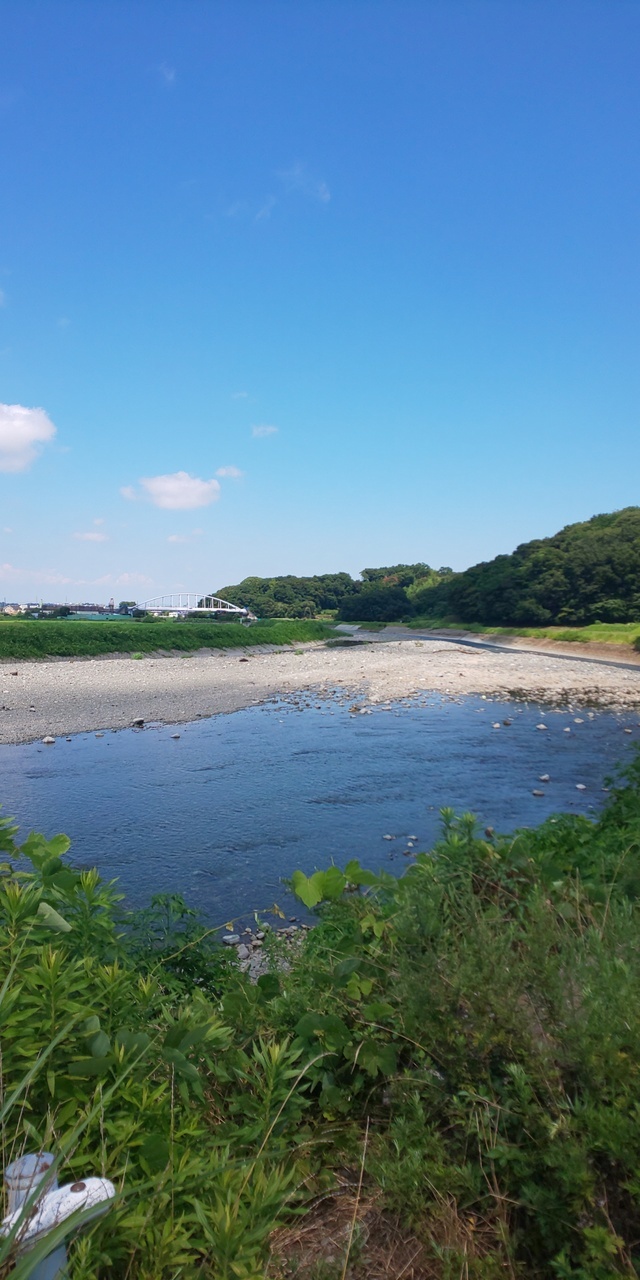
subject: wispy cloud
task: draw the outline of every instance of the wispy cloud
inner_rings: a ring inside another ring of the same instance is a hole
[[[174,544],[181,544],[188,543],[201,536],[204,534],[204,529],[197,528],[192,530],[190,534],[175,534],[171,535],[167,538],[167,542]]]
[[[0,565],[0,581],[12,583],[17,581],[35,583],[50,586],[60,586],[69,584],[74,580],[60,573],[49,570],[34,570],[24,569],[5,562]]]
[[[241,478],[246,473],[231,464],[230,466],[224,466],[217,469],[216,476],[223,478]]]
[[[94,518],[93,523],[95,525],[101,525],[105,523],[105,522],[104,518]]]
[[[174,473],[152,477],[141,478],[140,485],[153,504],[163,509],[178,510],[188,510],[206,506],[218,500],[220,493],[220,485],[216,479],[205,480],[191,476],[185,470]]]
[[[56,434],[56,428],[42,408],[29,408],[19,405],[0,404],[0,471],[13,473],[27,470],[37,458],[45,445],[53,440]]]
[[[231,394],[231,398],[235,400],[245,399],[248,398],[249,393],[246,391],[239,391]]]
[[[263,204],[256,214],[255,217],[255,221],[258,222],[269,218],[273,209],[277,203],[277,199],[274,195],[270,194],[266,198]]]
[[[298,192],[311,199],[324,204],[328,203],[332,197],[326,182],[317,178],[311,174],[306,165],[299,162],[287,169],[279,171],[278,175],[287,193]]]
[[[107,541],[108,539],[107,535],[97,531],[89,531],[85,532],[79,531],[74,532],[73,537],[78,540],[89,542],[101,543]]]
[[[122,497],[129,501],[136,501],[138,497],[134,486],[129,485],[125,486],[121,486],[119,492]]]
[[[158,68],[162,81],[167,88],[172,88],[176,85],[176,69],[163,62]]]
[[[263,438],[272,436],[280,430],[276,425],[262,424],[252,425],[251,432],[253,438]]]

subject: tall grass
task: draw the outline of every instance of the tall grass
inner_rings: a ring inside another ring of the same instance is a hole
[[[112,653],[150,653],[160,651],[195,651],[203,647],[218,650],[249,647],[257,645],[285,645],[325,639],[332,634],[332,629],[321,623],[303,620],[259,622],[251,626],[229,623],[160,621],[123,623],[85,622],[82,626],[70,625],[65,621],[4,621],[0,623],[0,660],[41,659],[49,657],[73,657],[96,656]]]

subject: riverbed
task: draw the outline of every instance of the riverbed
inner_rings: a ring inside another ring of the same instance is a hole
[[[533,701],[431,693],[400,700],[348,703],[336,689],[322,697],[315,693],[278,697],[254,707],[193,722],[71,735],[52,744],[0,745],[0,797],[6,814],[16,815],[23,830],[64,831],[72,838],[71,860],[77,865],[98,867],[105,878],[117,877],[130,905],[144,905],[155,892],[177,892],[215,924],[279,903],[287,916],[300,914],[281,881],[299,867],[308,873],[333,861],[342,866],[351,858],[401,874],[417,851],[429,848],[438,832],[442,805],[475,812],[481,825],[504,831],[535,823],[560,810],[594,816],[606,798],[605,778],[640,737],[640,714],[628,710],[558,709]]]

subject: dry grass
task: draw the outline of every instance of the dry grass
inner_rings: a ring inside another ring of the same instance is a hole
[[[454,1200],[441,1199],[425,1229],[425,1239],[421,1240],[380,1208],[378,1194],[357,1195],[353,1181],[346,1181],[339,1191],[322,1199],[299,1223],[276,1232],[272,1241],[272,1261],[267,1275],[273,1280],[341,1280],[342,1275],[347,1280],[443,1280],[444,1276],[468,1280],[475,1261],[500,1252],[495,1225],[460,1213]],[[344,1266],[348,1250],[349,1254],[346,1272]],[[502,1269],[498,1258],[496,1273]],[[508,1263],[502,1273],[509,1275]],[[349,1251],[354,1220],[353,1242]]]

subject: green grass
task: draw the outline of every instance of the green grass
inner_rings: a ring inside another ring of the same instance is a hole
[[[263,621],[250,626],[232,623],[182,623],[173,621],[118,623],[105,622],[83,623],[81,627],[62,621],[26,621],[0,623],[0,660],[26,660],[53,657],[80,657],[119,653],[148,654],[159,650],[192,652],[204,647],[212,649],[234,649],[266,644],[283,645],[322,640],[333,634],[332,628],[313,621]]]
[[[487,626],[477,623],[459,623],[450,619],[438,620],[431,618],[415,618],[407,625],[412,629],[428,629],[432,630],[451,629],[462,630],[472,633],[492,635],[519,636],[569,642],[609,644],[627,644],[633,646],[640,637],[640,623],[595,623],[581,628],[551,627],[542,628],[530,627],[505,627]]]

